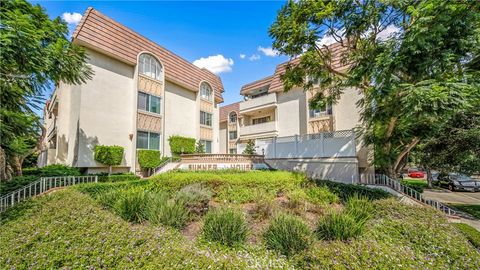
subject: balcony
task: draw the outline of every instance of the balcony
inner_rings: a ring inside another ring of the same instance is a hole
[[[56,120],[56,118],[55,118],[51,120],[50,119],[47,127],[47,133],[46,131],[47,138],[51,138],[55,133],[57,129]]]
[[[254,137],[258,135],[267,135],[276,136],[278,132],[277,128],[276,121],[271,121],[265,123],[253,125],[242,126],[241,125],[239,134],[242,140],[243,139],[249,136]]]
[[[241,113],[247,111],[265,108],[274,107],[276,106],[277,102],[276,94],[275,93],[271,93],[266,95],[255,98],[241,102],[240,104],[240,108],[239,108]]]

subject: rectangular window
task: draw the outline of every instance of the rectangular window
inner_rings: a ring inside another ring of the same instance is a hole
[[[232,140],[237,139],[237,131],[229,131],[229,139]]]
[[[201,111],[200,112],[200,123],[201,125],[212,126],[212,114]]]
[[[138,98],[137,102],[138,106],[138,109],[146,111],[148,111],[149,103],[149,95],[141,92],[138,92]]]
[[[143,149],[160,150],[160,134],[158,133],[141,131],[137,131],[137,149]]]
[[[309,112],[310,118],[314,118],[323,116],[332,115],[332,106],[330,105],[327,106],[322,108],[314,109],[310,109]]]
[[[212,153],[212,142],[207,140],[200,140],[200,143],[203,144],[205,153]]]
[[[267,117],[264,117],[252,119],[252,124],[255,125],[264,123],[269,122],[271,121],[271,117],[269,116],[265,116]]]
[[[142,149],[148,149],[148,132],[137,131],[137,148]]]
[[[150,106],[149,111],[155,113],[160,113],[160,98],[155,96],[150,96]]]
[[[237,154],[237,149],[229,149],[229,154]]]
[[[137,103],[138,105],[138,109],[154,113],[160,114],[160,110],[161,98],[156,96],[150,95],[142,92],[138,92],[138,99]]]

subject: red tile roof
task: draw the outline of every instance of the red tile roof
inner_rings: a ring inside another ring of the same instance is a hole
[[[249,91],[258,89],[264,87],[268,87],[274,77],[273,75],[266,77],[248,84],[242,86],[240,94],[243,95],[249,92]]]
[[[165,75],[166,80],[182,86],[192,91],[199,92],[200,83],[203,81],[210,83],[215,92],[215,100],[218,102],[223,102],[222,93],[224,91],[221,79],[213,73],[205,69],[200,68],[168,50],[106,16],[89,6],[73,34],[73,41],[83,46],[101,51],[130,65],[136,65],[137,61],[137,56],[142,52],[149,52],[156,56],[162,63],[164,67]]]
[[[252,90],[255,90],[268,85],[268,93],[283,91],[284,87],[281,78],[281,76],[285,71],[288,64],[294,65],[299,64],[300,58],[296,58],[289,61],[282,63],[277,66],[273,75],[245,85],[241,89],[240,94],[243,95]],[[341,70],[345,69],[349,66],[341,62],[343,53],[347,50],[347,46],[343,46],[339,43],[334,44],[327,46],[332,55],[331,60],[331,65],[334,69]]]
[[[222,107],[220,107],[219,120],[219,122],[223,122],[228,120],[228,115],[233,111],[237,113],[237,116],[239,116],[239,106],[240,102],[236,102]]]

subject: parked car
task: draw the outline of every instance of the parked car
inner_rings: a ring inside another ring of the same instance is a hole
[[[438,180],[434,183],[439,186],[446,187],[452,191],[470,191],[475,192],[480,191],[480,182],[473,179],[469,176],[463,174],[453,173],[439,173]]]
[[[425,178],[425,173],[422,171],[416,168],[412,168],[408,169],[408,171],[407,176],[411,178]]]

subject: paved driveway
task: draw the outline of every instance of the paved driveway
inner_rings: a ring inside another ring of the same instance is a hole
[[[450,204],[448,203],[459,204],[476,204],[480,205],[480,192],[451,192],[447,190],[424,190],[423,195],[427,198],[445,203]]]

